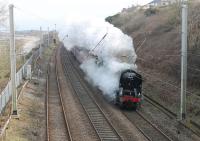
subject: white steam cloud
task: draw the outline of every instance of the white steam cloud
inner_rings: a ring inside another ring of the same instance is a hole
[[[118,88],[119,84],[119,80],[121,71],[128,69],[136,70],[137,66],[135,64],[136,56],[132,40],[130,37],[122,33],[121,30],[106,22],[97,20],[92,21],[94,22],[85,22],[73,23],[66,26],[65,30],[61,33],[62,37],[61,39],[65,36],[64,42],[65,46],[69,50],[76,46],[80,48],[89,50],[95,49],[91,52],[91,53],[98,56],[98,60],[94,57],[85,57],[86,59],[81,63],[80,68],[84,71],[86,75],[86,79],[92,84],[100,89],[105,95],[109,95],[110,98],[114,97],[115,92]],[[107,32],[107,35],[98,46],[94,49],[97,44]]]

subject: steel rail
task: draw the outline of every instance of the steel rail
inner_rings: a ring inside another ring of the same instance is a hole
[[[157,127],[143,116],[144,115],[140,116],[142,115],[137,111],[133,113],[136,114],[137,117],[134,116],[134,119],[133,116],[133,115],[127,115],[131,113],[126,114],[128,113],[125,112],[122,112],[127,119],[128,120],[132,123],[133,123],[133,124],[145,137],[150,141],[159,140],[155,138],[159,138],[161,137],[158,137],[158,133],[163,137],[160,138],[163,138],[162,141],[164,141],[165,138],[165,140],[170,141],[174,141],[171,139],[165,134]],[[153,130],[157,130],[153,133],[155,134],[151,133],[153,134],[149,133],[150,130],[152,132]],[[133,121],[130,117],[130,116],[135,120]],[[155,133],[155,132],[157,132],[157,136]],[[150,127],[151,129],[148,128]],[[145,128],[144,126],[145,124]],[[148,131],[145,131],[146,130]]]
[[[172,119],[177,117],[177,114],[168,109],[153,99],[147,95],[144,94],[145,101],[146,101],[158,109],[165,114],[170,118]]]
[[[56,59],[56,78],[59,94],[59,95],[61,103],[64,116],[65,121],[67,128],[69,139],[69,141],[73,141],[73,140],[70,129],[69,123],[67,118],[66,113],[64,106],[63,97],[62,96],[60,83],[58,75],[58,68],[57,63],[58,59],[57,61],[58,49],[56,52],[56,57],[55,55]]]
[[[46,135],[47,141],[50,141],[49,133],[49,129],[47,128],[49,128],[49,124],[47,123],[49,123],[49,119],[48,115],[49,111],[48,106],[49,108],[48,103],[49,99],[48,101],[49,87],[49,82],[48,84],[49,78],[49,65],[48,63],[47,69],[46,84]]]
[[[61,50],[61,55],[63,67],[66,74],[69,80],[71,81],[72,87],[80,102],[91,123],[91,124],[94,128],[100,140],[117,140],[115,141],[123,140],[110,122],[100,107],[94,99],[90,96],[90,92],[86,89],[81,80],[76,69],[74,69],[74,67],[71,61],[67,51],[64,48],[62,52]]]
[[[66,114],[63,101],[60,85],[60,84],[58,76],[57,56],[58,48],[55,52],[55,70],[56,80],[55,82],[58,88],[59,99],[62,111],[62,113],[64,120],[65,126],[67,131],[66,136],[67,136],[69,141],[73,141],[71,134],[69,125]],[[46,132],[47,136],[47,141],[51,141],[50,134],[49,119],[49,115],[50,117],[49,112],[49,84],[50,78],[49,80],[50,70],[50,65],[48,65],[47,75],[46,92],[46,113],[47,111],[46,115],[47,117],[46,121],[47,133]]]
[[[174,141],[160,129],[154,124],[145,117],[141,112],[137,111],[136,112],[140,117],[146,121],[155,129],[163,135],[167,140],[172,141]]]
[[[165,107],[161,104],[156,101],[147,95],[144,95],[145,101],[146,101],[152,105],[165,114],[170,118],[173,119],[173,118],[177,118],[177,114],[174,112],[173,112],[167,108]],[[184,123],[180,121],[177,121],[177,122],[190,131],[199,137],[200,137],[200,136],[199,132],[196,131],[190,127],[189,127]],[[190,119],[190,124],[191,124],[196,127],[199,128],[194,124],[192,123],[195,123],[191,120]],[[198,125],[199,126],[200,128],[200,125]]]
[[[136,125],[133,125],[148,139],[146,140],[152,141],[152,140],[140,127]],[[67,54],[67,57],[70,61],[70,65],[73,65],[73,63],[72,63],[70,58]],[[89,95],[94,101],[95,103],[96,101],[96,103],[100,109],[101,109],[99,105],[97,104],[96,100],[95,100]],[[77,75],[78,79],[80,80],[81,79],[79,75]],[[127,119],[128,120],[129,120],[127,116],[125,114],[125,116]],[[82,84],[85,88],[86,86],[86,90],[87,89],[86,85],[85,87],[84,84]],[[74,73],[76,72],[74,71],[73,71]],[[75,68],[75,67],[74,66],[74,68]],[[77,73],[77,70],[76,71]],[[170,141],[171,141],[171,140],[170,139]]]

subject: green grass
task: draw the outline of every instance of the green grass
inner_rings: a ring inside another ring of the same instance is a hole
[[[10,58],[9,41],[7,40],[1,40],[0,43],[0,86],[1,90],[4,88],[7,83],[8,79],[9,81],[10,73]],[[24,64],[24,60],[23,56],[16,55],[18,56],[16,56],[17,58],[16,63],[17,70]],[[22,48],[24,44],[24,41],[22,40],[17,40],[16,43],[16,50],[17,54],[19,53]]]

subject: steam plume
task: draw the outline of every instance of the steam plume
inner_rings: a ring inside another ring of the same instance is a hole
[[[119,29],[114,27],[110,24],[103,21],[95,20],[92,22],[84,22],[74,23],[67,25],[65,30],[61,34],[62,37],[67,34],[69,36],[63,41],[68,50],[70,50],[74,47],[77,46],[83,49],[91,50],[95,49],[91,52],[99,57],[97,61],[95,57],[89,57],[85,60],[84,60],[80,66],[83,71],[84,71],[86,75],[86,79],[92,84],[100,89],[105,95],[109,95],[109,97],[114,97],[115,91],[118,89],[120,73],[126,69],[132,69],[136,70],[137,66],[135,64],[136,56],[132,40],[130,37],[122,33]],[[98,46],[94,49],[96,45],[102,38],[107,32],[107,35]]]

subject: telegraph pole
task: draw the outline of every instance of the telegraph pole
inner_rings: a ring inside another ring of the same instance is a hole
[[[181,94],[180,111],[180,120],[184,120],[186,117],[186,95],[187,79],[187,11],[188,9],[187,0],[183,0],[182,3],[182,31],[181,48]]]
[[[49,26],[48,28],[48,46],[49,48],[50,40],[49,42],[50,38],[49,31]]]
[[[11,72],[11,85],[12,101],[12,115],[16,116],[18,115],[17,110],[17,99],[16,82],[16,58],[15,45],[15,41],[14,20],[13,11],[14,5],[10,4],[9,7],[9,16],[10,32],[10,56]]]
[[[54,37],[55,35],[54,39],[56,39],[56,23],[55,26],[55,30]]]
[[[42,27],[40,25],[40,42],[39,55],[41,59],[42,51]]]

